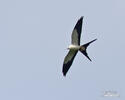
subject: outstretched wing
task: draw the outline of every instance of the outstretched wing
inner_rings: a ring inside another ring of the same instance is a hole
[[[66,76],[66,74],[68,71],[73,62],[74,59],[78,51],[79,50],[70,50],[66,56],[64,60],[63,66],[63,70],[62,71],[64,76]]]
[[[73,30],[72,35],[72,42],[71,43],[75,45],[80,45],[80,40],[82,27],[82,23],[83,17],[81,17],[76,24]]]

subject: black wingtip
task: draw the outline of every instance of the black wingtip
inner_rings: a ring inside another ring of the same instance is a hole
[[[70,67],[69,67],[65,64],[63,64],[63,67],[62,72],[64,77],[66,77],[66,75]]]
[[[84,17],[85,16],[81,16],[80,19],[83,19]]]
[[[84,17],[85,16],[81,16],[79,20],[79,21],[83,22],[82,21]]]
[[[63,76],[66,77],[66,75],[67,74],[63,73]]]
[[[66,73],[68,72],[63,69],[62,72],[64,77],[66,77]]]

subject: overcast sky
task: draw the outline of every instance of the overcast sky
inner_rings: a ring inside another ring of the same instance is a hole
[[[125,100],[125,52],[125,0],[1,0],[0,3],[0,100],[108,100],[108,99],[112,100],[116,99],[121,100]],[[96,38],[99,39],[89,46],[87,50],[89,55],[92,60],[92,63],[84,56],[79,52],[76,57],[66,77],[63,77],[62,72],[62,67],[64,58],[68,51],[67,49],[66,49],[71,42],[71,34],[74,27],[77,21],[81,16],[84,16],[83,23],[81,38],[81,44],[86,43]],[[121,96],[107,96],[109,97],[104,96],[106,91],[114,92]]]

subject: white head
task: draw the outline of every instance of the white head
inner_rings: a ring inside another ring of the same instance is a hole
[[[67,49],[70,50],[72,47],[72,45],[69,45]]]

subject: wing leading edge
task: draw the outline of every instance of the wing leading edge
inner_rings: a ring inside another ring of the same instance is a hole
[[[75,26],[72,33],[72,42],[71,43],[76,45],[80,45],[80,39],[81,35],[82,27],[83,15],[78,21]]]

